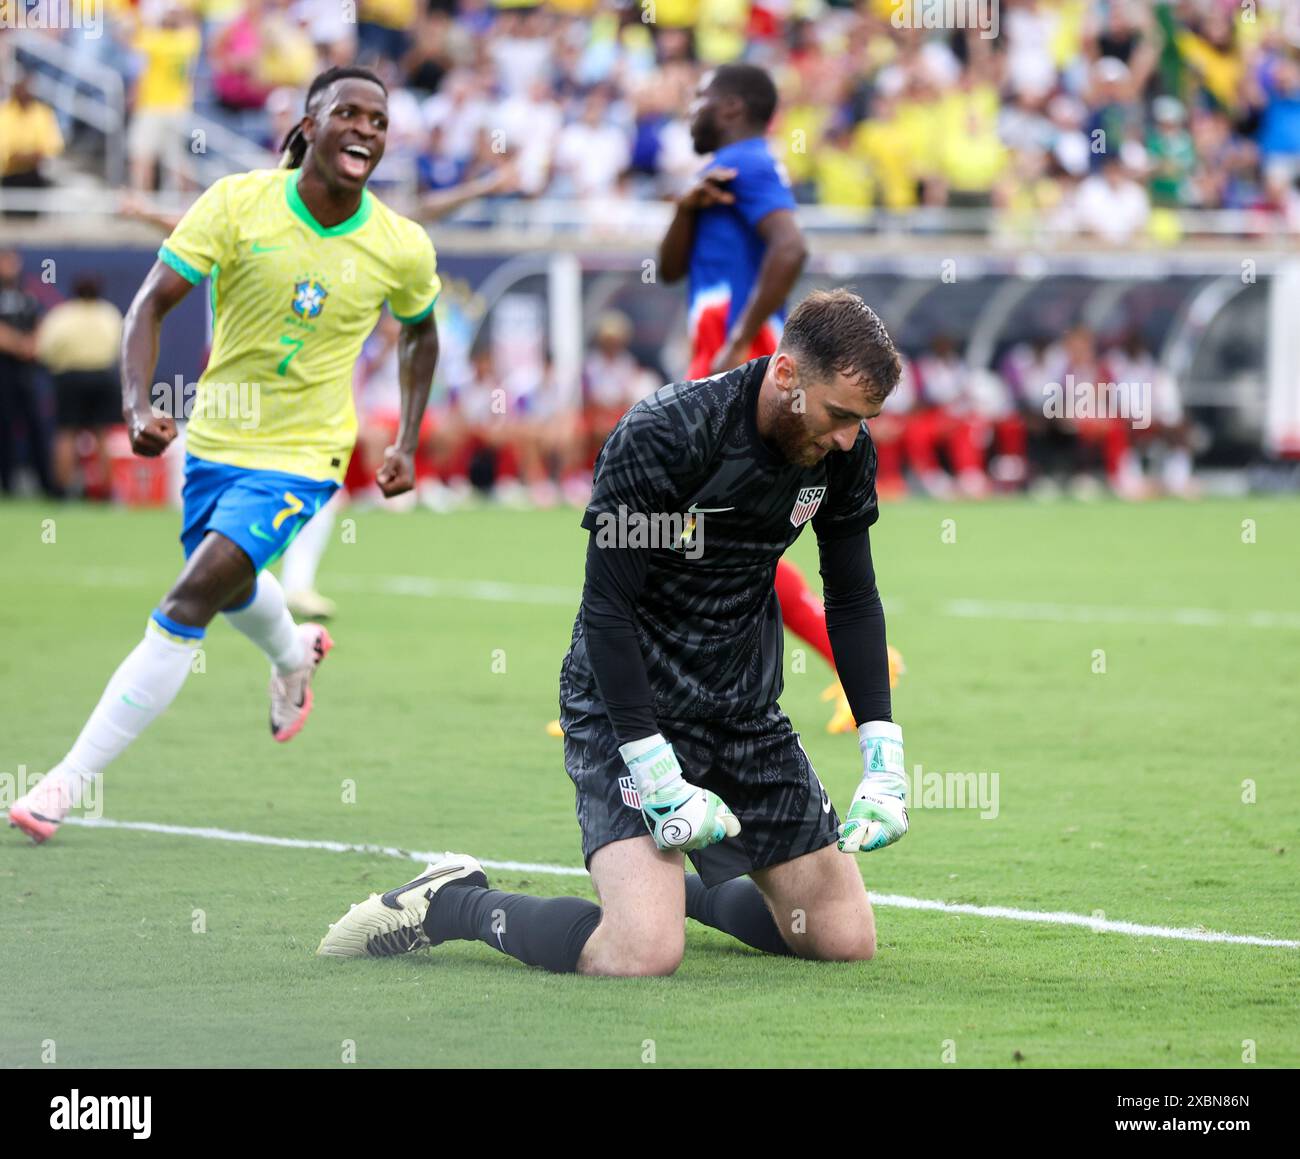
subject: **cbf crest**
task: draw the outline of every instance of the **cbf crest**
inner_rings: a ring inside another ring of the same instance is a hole
[[[296,317],[306,320],[313,320],[320,315],[329,292],[320,280],[309,276],[295,283],[291,308]]]
[[[817,511],[827,490],[826,486],[801,488],[798,493],[790,515],[790,522],[797,528],[810,519]]]

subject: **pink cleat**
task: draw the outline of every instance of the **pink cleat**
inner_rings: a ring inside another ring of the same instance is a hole
[[[306,647],[307,656],[302,666],[294,672],[284,675],[273,671],[270,686],[271,705],[270,724],[273,739],[281,743],[289,741],[300,732],[312,709],[313,697],[311,686],[312,677],[334,644],[327,630],[321,624],[301,624],[299,628]]]
[[[9,824],[23,831],[37,844],[43,843],[55,833],[73,804],[71,789],[61,779],[46,775],[30,791],[14,801],[9,810]]]

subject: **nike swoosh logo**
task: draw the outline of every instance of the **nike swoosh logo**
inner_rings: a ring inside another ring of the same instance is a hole
[[[260,539],[270,542],[275,542],[274,537],[268,535],[261,530],[259,524],[256,523],[250,526],[249,530],[252,535]]]
[[[407,883],[383,894],[381,900],[383,905],[393,909],[403,909],[397,900],[398,895],[419,886],[424,885],[463,870],[465,866],[459,863],[441,868],[432,873]]]
[[[121,700],[132,707],[144,711],[148,711],[148,706],[136,702],[129,697],[129,695],[124,693],[121,697]]]
[[[687,510],[687,514],[714,513],[721,513],[735,510],[735,507],[713,508],[700,508],[693,503]]]
[[[288,248],[288,245],[264,246],[259,243],[255,242],[251,244],[251,253],[258,254],[272,252]]]

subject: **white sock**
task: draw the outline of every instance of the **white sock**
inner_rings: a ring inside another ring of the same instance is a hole
[[[314,591],[318,567],[328,546],[335,523],[336,513],[342,504],[341,491],[335,494],[326,505],[305,524],[283,555],[281,573],[283,587],[287,592]]]
[[[115,671],[97,705],[66,757],[48,774],[63,781],[72,791],[74,802],[80,799],[82,790],[170,705],[190,672],[193,651],[202,639],[202,632],[190,640],[166,633],[156,620],[151,620],[143,639]]]
[[[254,599],[242,609],[224,613],[231,625],[257,645],[270,659],[280,674],[287,674],[301,667],[306,657],[305,646],[297,627],[287,608],[283,589],[273,574],[264,570],[257,578]]]

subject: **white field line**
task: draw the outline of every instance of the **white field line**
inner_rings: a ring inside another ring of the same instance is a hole
[[[954,599],[941,602],[937,613],[952,617],[1036,622],[1165,625],[1201,628],[1251,628],[1275,630],[1300,630],[1300,612],[1264,610],[1233,612],[1191,607],[1143,607],[998,600]],[[352,593],[437,599],[459,599],[482,602],[552,605],[577,609],[581,589],[485,580],[453,580],[422,576],[379,576],[331,575],[325,587]],[[132,587],[157,579],[153,572],[124,568],[88,568],[69,581],[79,586]],[[902,599],[885,600],[885,612],[894,616],[905,611]]]
[[[1300,630],[1300,613],[1260,611],[1233,613],[1201,608],[1136,607],[964,599],[945,601],[940,608],[941,613],[952,617],[1068,623],[1160,624],[1188,627],[1245,627],[1271,629]]]
[[[369,594],[418,597],[433,599],[461,599],[490,602],[559,605],[576,608],[581,596],[581,589],[480,580],[449,580],[415,576],[362,577],[354,576],[338,576],[329,578],[326,586],[340,590]]]
[[[1024,910],[1010,907],[961,904],[880,893],[872,894],[873,905],[1057,925],[1075,926],[1101,932],[1199,942],[1224,943],[1300,949],[1300,941],[1216,932],[1201,929],[1145,925],[1070,913]],[[139,831],[167,835],[284,848],[378,855],[424,863],[441,854],[378,845],[276,837],[210,827],[190,827],[148,822],[130,822],[99,818],[70,818],[64,823],[86,827]],[[530,862],[481,860],[485,868],[507,871],[576,877],[587,877],[586,869]]]
[[[383,576],[331,575],[324,586],[331,589],[366,594],[416,597],[430,599],[461,599],[484,602],[543,604],[560,605],[577,609],[581,588],[520,584],[489,580],[453,580],[422,576],[389,575]],[[160,580],[158,573],[126,567],[91,567],[58,581],[80,586],[99,587],[134,587]]]

